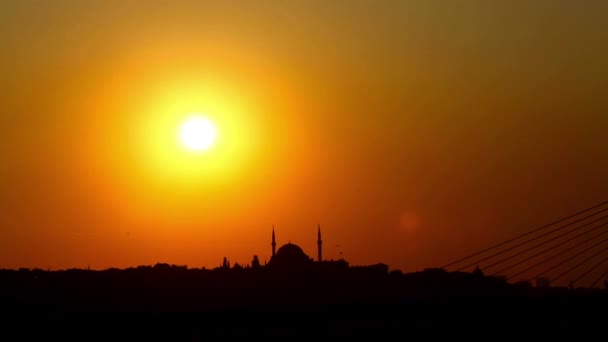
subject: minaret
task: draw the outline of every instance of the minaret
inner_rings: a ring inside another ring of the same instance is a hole
[[[320,225],[319,223],[318,230],[318,239],[317,243],[318,247],[318,262],[321,262],[322,260],[322,241],[321,236]]]
[[[274,256],[276,252],[276,242],[275,237],[274,226],[273,224],[272,235],[272,244],[271,242],[272,248],[272,256]]]

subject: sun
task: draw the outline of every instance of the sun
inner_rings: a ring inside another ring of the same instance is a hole
[[[215,143],[217,135],[217,129],[213,122],[208,118],[198,115],[194,115],[185,120],[180,127],[179,136],[179,140],[185,149],[195,152],[201,152],[210,149]]]

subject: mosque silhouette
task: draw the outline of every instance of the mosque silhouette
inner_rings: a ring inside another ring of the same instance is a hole
[[[305,269],[313,266],[315,261],[311,258],[297,245],[290,242],[282,246],[277,251],[276,247],[277,245],[275,231],[273,226],[272,235],[272,240],[271,244],[272,248],[272,256],[267,266],[271,268],[292,268]],[[317,262],[319,263],[323,262],[322,255],[322,243],[320,226],[319,224],[317,238]]]

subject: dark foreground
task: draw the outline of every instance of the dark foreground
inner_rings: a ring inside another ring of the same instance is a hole
[[[97,338],[111,340],[180,340],[197,341],[212,337],[254,337],[259,336],[306,337],[315,338],[326,337],[405,338],[410,334],[423,334],[429,337],[440,336],[448,332],[454,336],[483,337],[482,332],[491,332],[498,335],[525,334],[532,332],[553,335],[557,333],[601,332],[606,323],[606,298],[599,301],[592,299],[555,298],[551,300],[524,300],[444,301],[440,303],[430,300],[417,302],[393,304],[313,305],[276,306],[195,313],[115,313],[111,312],[61,313],[22,312],[14,313],[5,320],[4,336],[19,336],[19,340],[33,340],[39,338],[51,338],[89,340]]]
[[[306,274],[288,276],[262,273],[198,272],[182,271],[113,272],[81,272],[58,274],[24,272],[0,273],[0,301],[3,316],[0,340],[75,340],[142,341],[153,340],[176,341],[200,341],[220,337],[302,338],[320,340],[335,337],[354,338],[368,340],[404,340],[416,335],[431,338],[449,335],[453,338],[498,338],[508,336],[524,338],[531,333],[544,336],[559,336],[564,333],[585,334],[602,331],[607,321],[608,291],[602,290],[552,288],[540,289],[528,286],[516,286],[478,275],[434,272],[411,275],[380,273],[330,275]]]

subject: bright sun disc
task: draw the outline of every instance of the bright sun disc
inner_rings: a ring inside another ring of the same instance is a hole
[[[180,140],[184,147],[193,151],[203,151],[209,149],[214,144],[216,137],[216,129],[213,123],[209,119],[198,116],[194,116],[185,121],[181,127],[180,134]]]

